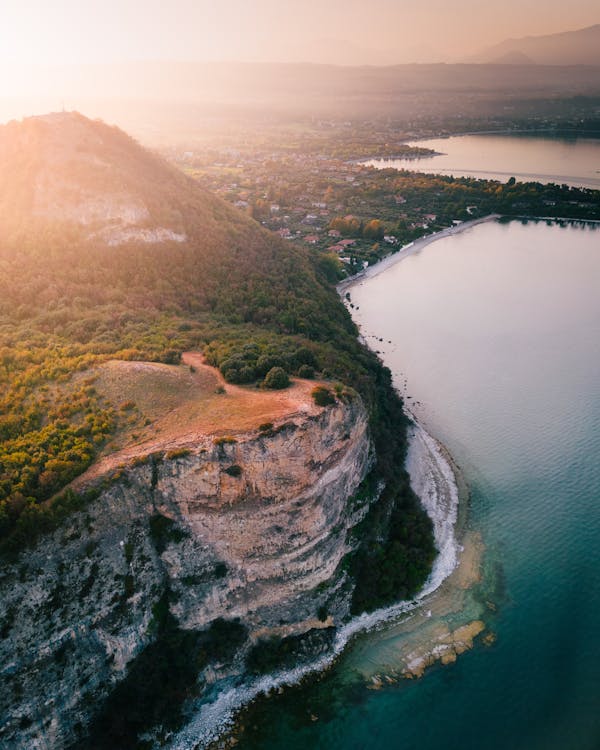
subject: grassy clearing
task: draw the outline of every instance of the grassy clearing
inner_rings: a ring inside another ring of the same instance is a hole
[[[288,417],[296,413],[314,414],[320,410],[311,397],[314,381],[294,380],[289,388],[282,391],[261,390],[253,386],[237,386],[225,383],[219,371],[205,364],[200,354],[189,352],[183,356],[183,364],[177,365],[132,361],[111,361],[80,375],[88,381],[93,378],[94,389],[120,413],[119,429],[102,453],[106,456],[129,447],[162,441],[166,444],[179,438],[196,434],[220,436],[258,429],[261,424]]]

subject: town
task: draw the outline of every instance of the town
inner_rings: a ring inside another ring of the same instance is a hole
[[[420,136],[446,135],[453,127],[440,128],[439,124],[417,125],[370,124],[341,121],[319,121],[300,124],[256,125],[234,138],[220,135],[198,144],[169,149],[162,153],[207,188],[285,239],[308,246],[320,255],[321,265],[332,281],[355,273],[421,237],[495,212],[511,218],[556,217],[563,219],[600,220],[600,206],[593,190],[552,184],[518,183],[512,178],[505,183],[468,178],[424,174],[407,170],[380,169],[361,163],[370,158],[400,158],[412,161],[417,171],[420,157],[434,155],[431,150],[407,144]],[[507,124],[500,121],[479,120],[469,124],[482,130]],[[555,123],[544,121],[539,125],[556,127]],[[514,130],[519,122],[508,125]]]

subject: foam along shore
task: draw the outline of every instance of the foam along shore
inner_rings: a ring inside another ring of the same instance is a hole
[[[454,470],[443,449],[416,421],[409,434],[409,447],[406,464],[413,488],[419,495],[433,523],[436,546],[439,552],[431,572],[423,588],[414,600],[401,602],[354,618],[339,628],[332,651],[308,665],[263,676],[247,684],[233,686],[220,692],[213,701],[199,706],[191,721],[173,737],[168,746],[173,750],[192,750],[208,746],[234,727],[237,712],[261,694],[267,694],[282,687],[297,684],[309,674],[327,669],[344,651],[352,638],[366,631],[378,630],[389,623],[405,621],[406,617],[423,606],[432,607],[431,597],[456,568],[460,549],[455,534],[459,500],[459,492]]]
[[[456,480],[457,475],[444,448],[416,422],[411,430],[407,462],[412,487],[419,496],[433,522],[435,539],[439,552],[430,577],[413,608],[383,629],[374,630],[364,636],[346,656],[344,667],[347,671],[360,674],[370,689],[379,689],[400,679],[420,677],[426,669],[437,661],[446,664],[454,662],[458,655],[472,647],[474,639],[487,629],[482,619],[486,610],[475,594],[477,585],[481,580],[482,558],[484,547],[479,532],[463,529],[465,493],[462,486],[459,492]]]
[[[354,285],[366,279],[376,276],[401,260],[420,251],[429,244],[443,238],[463,232],[477,225],[501,218],[500,214],[492,214],[457,224],[442,230],[419,238],[384,257],[379,261],[356,274],[340,282],[336,288],[341,296]]]
[[[458,566],[461,549],[456,537],[456,525],[459,512],[459,489],[454,469],[443,447],[415,420],[409,434],[409,446],[406,463],[412,486],[433,522],[435,541],[438,553],[431,572],[421,591],[413,600],[401,602],[354,618],[339,628],[332,651],[308,665],[263,676],[250,682],[226,687],[212,701],[199,705],[190,722],[172,738],[168,746],[171,750],[197,750],[211,745],[235,728],[236,715],[261,694],[270,694],[286,686],[297,684],[310,674],[326,670],[343,652],[346,659],[348,643],[361,634],[374,631],[385,633],[392,627],[406,628],[410,632],[420,629],[424,621],[421,615],[436,609],[436,593],[449,577],[465,580],[457,586],[469,587],[474,576],[459,572],[463,566]],[[352,285],[377,274],[436,240],[465,230],[480,223],[497,219],[499,215],[491,215],[452,227],[414,242],[362,272],[340,283],[336,289],[341,294]],[[420,654],[410,653],[415,669],[403,672],[404,676],[419,675],[433,661],[432,654],[443,651],[440,637],[444,638],[456,654],[463,650],[450,635],[438,633],[437,638],[428,632],[418,639],[421,645]],[[456,634],[467,649],[480,628],[477,624],[466,633],[460,631]],[[474,558],[477,562],[470,568],[479,571],[478,557],[463,552],[460,560]],[[445,600],[440,599],[439,608],[444,613],[447,608]],[[408,665],[405,657],[402,663]]]

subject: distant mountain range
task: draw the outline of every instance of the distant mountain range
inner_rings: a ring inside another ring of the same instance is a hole
[[[300,63],[217,63],[146,61],[114,64],[12,67],[0,64],[0,77],[3,81],[0,103],[0,122],[65,107],[121,125],[149,145],[172,145],[173,141],[188,143],[200,129],[214,128],[221,117],[238,123],[272,117],[342,118],[349,120],[377,117],[398,117],[409,120],[422,116],[474,118],[511,114],[517,120],[525,111],[521,103],[579,96],[600,98],[600,58],[595,65],[564,65],[532,64],[532,55],[520,49],[495,50],[493,64],[426,64],[351,67],[347,66]]]
[[[600,65],[600,23],[583,29],[542,36],[532,36],[515,39],[509,39],[488,48],[479,54],[471,58],[466,62],[479,63],[510,64],[521,65],[527,64],[550,65]]]

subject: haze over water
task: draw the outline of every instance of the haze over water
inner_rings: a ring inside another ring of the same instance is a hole
[[[578,138],[570,139],[539,135],[494,135],[480,134],[418,141],[410,145],[436,150],[438,155],[417,159],[374,159],[365,163],[380,168],[393,168],[456,176],[468,176],[505,182],[513,175],[520,181],[535,181],[587,187],[600,189],[600,139]]]
[[[452,666],[432,668],[423,678],[373,692],[363,688],[342,690],[339,685],[352,679],[343,662],[320,684],[283,702],[271,701],[260,748],[337,748],[447,750],[597,750],[600,742],[599,681],[600,643],[600,460],[600,230],[587,227],[492,222],[437,242],[351,290],[355,317],[372,347],[380,349],[400,388],[404,383],[421,421],[446,444],[462,468],[471,491],[470,527],[482,533],[485,544],[483,592],[492,598],[496,613],[488,612],[484,619],[499,638],[490,649],[479,644]],[[377,637],[373,639],[373,660],[378,658]],[[305,719],[312,711],[320,715],[318,721]]]

